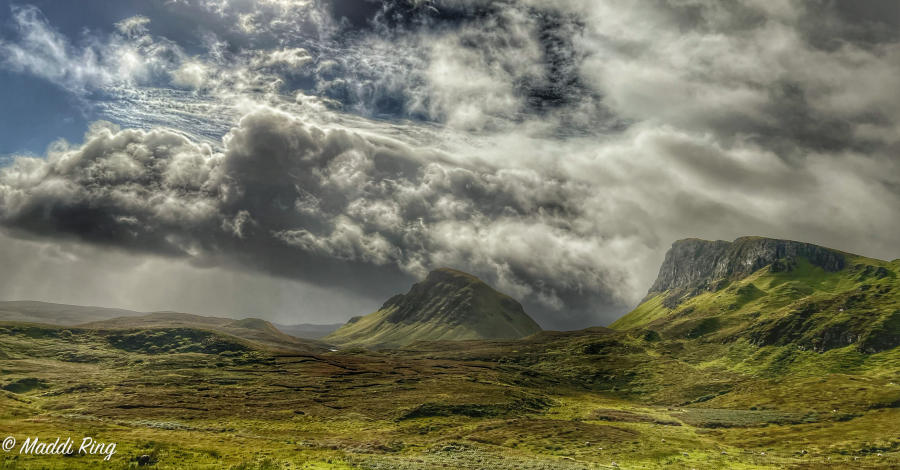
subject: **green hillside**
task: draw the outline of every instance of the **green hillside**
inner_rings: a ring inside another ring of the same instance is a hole
[[[470,333],[524,332],[509,325],[530,325],[519,306],[470,275],[450,270],[436,271],[405,294],[391,298],[380,311],[342,328],[352,344],[365,344],[365,334],[382,344],[407,343],[396,349],[291,350],[273,339],[273,327],[262,319],[233,320],[162,313],[79,327],[0,322],[0,429],[13,436],[93,435],[120,444],[112,463],[90,456],[23,457],[13,453],[0,454],[0,469],[120,468],[265,470],[280,469],[535,469],[586,470],[600,468],[695,469],[739,469],[900,468],[900,349],[898,345],[898,261],[883,262],[803,243],[744,237],[733,242],[681,241],[673,245],[645,302],[611,328],[594,327],[578,331],[543,331],[515,339],[463,339]],[[451,332],[446,338],[418,342],[437,332]]]
[[[663,265],[660,275],[644,302],[633,311],[611,325],[615,329],[645,328],[654,330],[665,338],[682,338],[728,343],[743,339],[756,346],[785,345],[821,352],[852,345],[866,353],[874,353],[900,346],[900,261],[886,262],[795,242],[755,238],[741,238],[730,244],[689,240],[676,242]],[[671,275],[679,265],[683,268],[698,260],[706,265],[691,266],[692,279]],[[767,244],[774,248],[772,253],[761,253],[760,247]],[[732,268],[751,266],[743,271]]]
[[[542,330],[524,311],[517,301],[495,290],[476,277],[460,271],[444,268],[430,272],[424,281],[414,285],[407,294],[391,297],[377,312],[353,319],[322,340],[346,346],[390,347],[407,345],[417,341],[488,339],[508,339],[525,337]]]
[[[900,403],[900,348],[867,355],[850,346],[820,353],[789,346],[754,346],[740,340],[727,344],[689,339],[665,339],[642,328],[623,332],[600,327],[571,332],[543,332],[518,340],[419,342],[402,349],[377,352],[357,349],[320,353],[288,352],[218,333],[192,328],[100,330],[6,323],[0,327],[0,429],[13,436],[92,436],[119,444],[111,463],[93,456],[23,457],[13,453],[0,454],[0,469],[122,468],[263,470],[280,469],[514,469],[677,468],[896,468],[900,463],[900,439],[896,434]]]

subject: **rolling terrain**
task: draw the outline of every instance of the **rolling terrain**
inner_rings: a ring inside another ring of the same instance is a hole
[[[120,317],[109,320],[87,323],[77,327],[98,330],[136,330],[141,331],[151,329],[163,330],[182,329],[208,330],[226,334],[262,345],[277,348],[306,351],[323,351],[327,345],[314,340],[304,340],[286,334],[267,321],[261,319],[251,318],[239,320],[195,315],[176,312],[156,312],[144,315]]]
[[[568,332],[541,331],[520,339],[414,341],[393,348],[302,351],[237,336],[213,327],[156,325],[151,321],[99,328],[0,323],[0,435],[90,435],[120,443],[112,463],[89,456],[23,457],[0,453],[0,468],[315,469],[410,469],[783,468],[900,468],[900,349],[897,345],[898,262],[877,261],[808,244],[746,237],[732,242],[681,241],[674,245],[644,303],[613,325]],[[411,295],[385,303],[435,315],[451,296]]]
[[[117,317],[142,315],[141,313],[128,310],[99,307],[81,306],[32,301],[0,301],[0,321],[15,321],[52,324],[50,325],[72,326],[85,323],[112,319]]]

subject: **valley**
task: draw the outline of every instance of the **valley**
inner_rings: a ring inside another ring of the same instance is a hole
[[[749,238],[729,242],[677,241],[643,304],[611,326],[564,332],[540,331],[521,338],[472,339],[411,337],[409,341],[374,345],[290,337],[265,321],[213,320],[170,314],[135,315],[66,325],[16,321],[0,322],[0,437],[93,437],[104,442],[118,442],[117,453],[108,463],[94,456],[20,456],[14,452],[0,453],[0,468],[315,469],[398,469],[793,468],[895,468],[900,466],[900,332],[896,320],[900,307],[900,261],[886,262],[787,241]],[[429,325],[415,331],[445,331],[441,305],[475,304],[486,297],[459,298],[456,287],[447,295],[412,296],[425,306],[410,313],[428,312],[405,326]]]

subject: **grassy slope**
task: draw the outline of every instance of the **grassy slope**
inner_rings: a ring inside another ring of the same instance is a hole
[[[365,346],[394,347],[425,340],[460,340],[522,337],[540,331],[540,327],[523,312],[515,312],[506,303],[518,304],[509,297],[493,289],[471,274],[445,268],[441,270],[453,279],[429,287],[431,292],[440,291],[442,296],[423,299],[413,298],[413,291],[405,295],[403,302],[413,303],[421,312],[414,322],[393,321],[389,318],[398,310],[398,305],[392,305],[350,322],[322,340],[348,346]],[[455,317],[454,304],[460,300],[470,300],[475,317],[458,322]],[[424,283],[431,282],[429,277]]]
[[[900,447],[895,424],[900,415],[900,351],[864,355],[851,346],[820,354],[804,350],[802,358],[782,354],[786,347],[660,339],[639,329],[624,333],[602,328],[567,333],[545,332],[524,340],[421,343],[403,350],[314,354],[274,352],[234,338],[189,329],[112,331],[68,329],[8,324],[0,326],[0,387],[16,391],[0,391],[0,435],[91,435],[120,443],[112,464],[89,457],[22,457],[0,453],[0,468],[134,468],[139,455],[151,455],[156,462],[151,468],[267,469],[284,468],[473,468],[580,469],[609,467],[614,461],[624,468],[805,468],[900,465]]]
[[[729,341],[741,336],[758,344],[791,344],[822,351],[851,342],[860,343],[872,353],[885,347],[877,341],[900,332],[900,263],[880,261],[848,254],[848,267],[836,273],[829,273],[802,260],[789,272],[773,272],[766,267],[741,280],[731,282],[714,292],[706,292],[689,299],[671,309],[664,306],[662,301],[668,293],[655,293],[632,312],[610,325],[614,329],[651,328],[666,336],[685,338],[701,338],[706,341]]]
[[[344,346],[396,346],[420,340],[465,340],[482,338],[480,330],[464,324],[452,325],[437,321],[425,322],[418,322],[414,324],[395,323],[387,321],[387,317],[397,309],[389,308],[376,311],[342,327],[335,332],[325,337],[324,340],[340,344]]]
[[[277,324],[273,324],[277,329],[287,334],[298,338],[313,339],[319,339],[332,333],[338,329],[343,324],[297,324],[293,325]]]
[[[868,353],[868,340],[896,331],[898,260],[890,263],[852,256],[846,270],[831,275],[802,262],[791,272],[758,271],[751,276],[685,302],[670,311],[662,306],[662,295],[650,299],[616,326],[626,331],[596,328],[575,332],[543,332],[522,340],[424,342],[396,350],[325,353],[276,352],[237,338],[197,329],[86,330],[15,324],[0,324],[0,435],[92,435],[120,443],[119,453],[111,464],[89,457],[21,457],[0,453],[0,468],[135,468],[138,455],[151,455],[156,463],[151,468],[267,469],[284,468],[470,468],[571,469],[610,468],[613,462],[624,468],[900,468],[900,347]],[[828,331],[853,332],[852,343],[844,344]],[[771,340],[771,331],[788,341]]]

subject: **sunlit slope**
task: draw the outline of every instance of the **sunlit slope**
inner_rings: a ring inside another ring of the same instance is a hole
[[[675,243],[667,256],[657,281],[643,303],[610,326],[622,330],[640,327],[653,330],[668,338],[694,338],[710,341],[732,341],[743,338],[759,346],[792,344],[819,352],[856,344],[861,351],[872,353],[900,346],[900,260],[889,262],[867,258],[798,242],[757,238],[741,238],[732,243],[685,240]]]
[[[524,311],[517,301],[495,290],[474,276],[455,270],[445,268],[432,271],[425,280],[414,285],[407,294],[392,297],[377,312],[353,319],[323,340],[343,345],[386,347],[402,346],[417,341],[491,339],[509,339],[525,337],[542,330]]]

